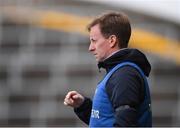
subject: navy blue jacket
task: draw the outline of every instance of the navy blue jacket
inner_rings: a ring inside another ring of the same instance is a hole
[[[124,66],[113,73],[113,74],[108,81],[106,87],[106,91],[110,100],[115,111],[115,121],[114,126],[137,126],[137,110],[140,104],[143,102],[144,98],[144,80],[139,72],[134,68],[130,66]],[[149,75],[151,68],[151,67],[146,57],[143,53],[136,49],[123,49],[113,55],[105,60],[105,61],[99,63],[98,66],[100,68],[105,68],[107,72],[107,73],[114,67],[119,63],[127,61],[132,62],[138,65],[142,70],[146,76],[150,76]],[[90,114],[91,116],[92,101],[88,98],[86,98],[84,102],[79,108],[75,108],[74,110],[78,117],[87,124],[89,124]]]

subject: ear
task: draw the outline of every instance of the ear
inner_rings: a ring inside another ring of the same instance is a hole
[[[111,35],[109,38],[109,44],[111,48],[115,47],[117,44],[117,37],[115,35]]]

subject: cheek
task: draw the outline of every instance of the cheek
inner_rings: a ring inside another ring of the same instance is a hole
[[[99,53],[100,54],[102,55],[100,56],[105,56],[105,55],[107,51],[108,47],[106,43],[107,42],[102,42],[101,44],[100,42],[98,46],[97,44],[97,50]]]
[[[99,46],[99,50],[100,49],[106,52],[106,51],[109,47],[107,42],[106,41],[102,42]]]

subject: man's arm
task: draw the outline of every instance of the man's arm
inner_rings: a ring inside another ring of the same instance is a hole
[[[91,116],[92,103],[91,99],[87,98],[86,97],[83,103],[80,107],[76,108],[74,108],[74,111],[79,118],[88,125],[89,125],[90,116]]]
[[[138,107],[143,99],[144,99],[144,88],[143,79],[140,74],[135,68],[129,66],[125,66],[119,69],[111,76],[106,85],[106,90],[111,102],[113,107],[115,111],[115,121],[114,126],[136,126],[137,124],[137,118],[138,114],[137,111]]]
[[[92,101],[90,99],[83,96],[77,92],[75,91],[70,91],[70,93],[69,91],[65,97],[64,102],[65,106],[66,105],[74,108],[74,112],[76,113],[79,118],[87,124],[89,124],[90,114],[91,116]]]

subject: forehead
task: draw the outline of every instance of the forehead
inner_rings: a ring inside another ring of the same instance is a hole
[[[101,33],[100,28],[98,23],[97,25],[96,25],[92,27],[91,28],[90,33],[90,37],[99,36],[101,36]]]

